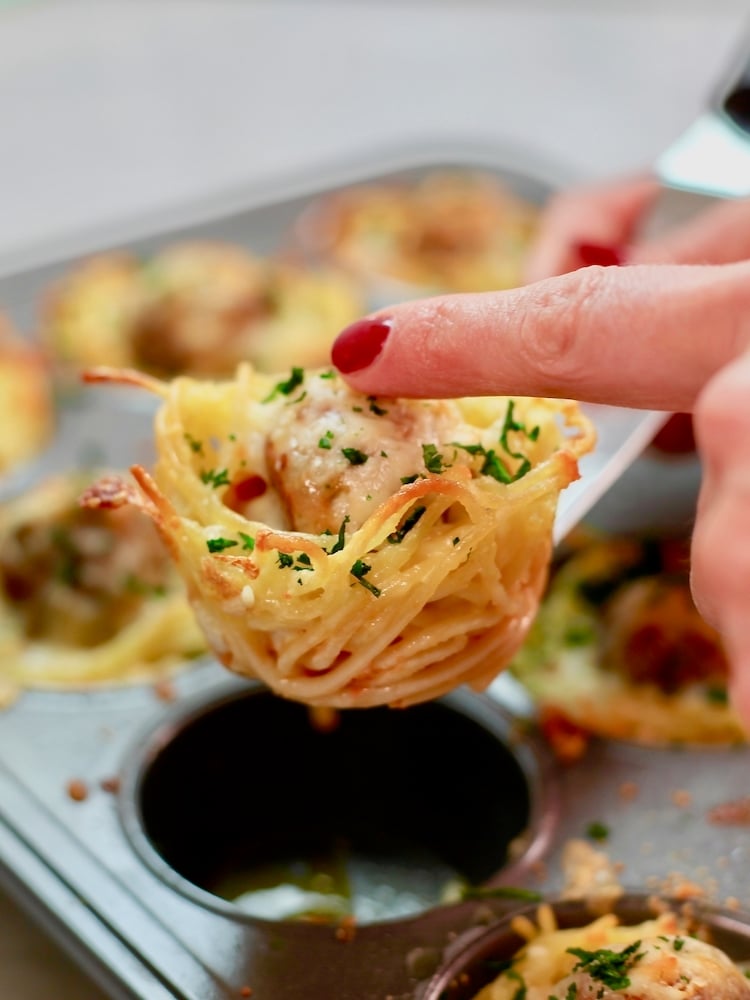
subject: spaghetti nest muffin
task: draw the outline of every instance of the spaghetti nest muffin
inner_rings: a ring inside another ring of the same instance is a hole
[[[350,188],[314,204],[302,218],[297,229],[302,245],[369,279],[387,279],[415,287],[420,293],[481,291],[508,288],[521,284],[526,254],[536,230],[538,209],[513,193],[496,178],[488,174],[465,171],[439,171],[413,182],[371,184]]]
[[[585,748],[585,733],[653,745],[685,744],[723,745],[744,741],[747,736],[727,697],[728,663],[719,634],[702,619],[692,599],[689,581],[689,543],[681,539],[594,535],[582,538],[555,570],[538,616],[512,669],[538,703],[543,727],[565,756],[565,747],[576,743],[574,729],[580,730]]]
[[[77,368],[95,365],[132,366],[166,378],[183,373],[203,377],[219,377],[231,374],[241,360],[251,360],[260,370],[275,371],[292,363],[323,364],[334,335],[364,310],[355,282],[332,269],[306,269],[256,256],[236,245],[206,242],[172,244],[143,262],[128,254],[101,255],[83,263],[67,275],[47,295],[42,318],[42,335],[63,363]]]
[[[135,509],[94,511],[81,507],[77,500],[92,476],[82,472],[48,478],[29,491],[0,506],[0,685],[5,699],[26,687],[85,687],[98,684],[149,679],[164,675],[205,650],[205,642],[188,604],[183,585],[152,522]]]
[[[259,678],[280,695],[320,706],[345,707],[411,703],[434,697],[464,682],[483,688],[513,656],[525,636],[546,579],[557,496],[578,475],[577,458],[593,446],[594,430],[574,402],[539,399],[493,398],[449,401],[378,399],[353,392],[333,371],[295,369],[281,381],[242,365],[233,381],[209,382],[180,378],[167,385],[124,373],[91,373],[90,378],[129,380],[146,385],[165,397],[156,422],[158,458],[153,477],[135,467],[138,491],[113,480],[97,483],[84,498],[91,505],[135,504],[150,514],[160,529],[186,581],[190,599],[215,655],[231,670]]]
[[[541,906],[536,924],[524,915],[514,918],[510,925],[526,942],[495,980],[475,995],[474,1000],[596,1000],[750,1000],[750,983],[738,966],[719,948],[692,935],[676,915],[670,912],[632,926],[620,924],[616,916],[608,914],[583,927],[558,928],[552,908]]]
[[[0,475],[18,464],[35,456],[51,438],[54,420],[49,367],[41,351],[20,338],[6,319],[0,316]]]

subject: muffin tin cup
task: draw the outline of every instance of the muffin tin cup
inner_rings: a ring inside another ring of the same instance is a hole
[[[474,1000],[479,991],[499,976],[498,967],[513,956],[526,942],[513,928],[513,918],[523,915],[534,922],[539,904],[508,915],[488,928],[468,932],[450,946],[438,971],[418,988],[415,1000]],[[725,952],[734,962],[743,963],[750,961],[750,915],[636,893],[623,896],[611,909],[623,925],[634,925],[652,919],[665,907],[679,914],[688,907],[690,922],[701,929],[711,943]],[[582,927],[603,914],[582,900],[552,900],[548,901],[560,928]]]
[[[294,917],[294,904],[268,898],[276,876],[288,878],[287,895],[325,907],[325,896],[292,884],[313,876],[316,864],[324,874],[322,881],[346,883],[349,905],[338,916],[355,916],[358,925],[415,916],[461,897],[461,887],[521,880],[546,852],[560,812],[552,761],[544,746],[521,732],[515,719],[486,697],[458,691],[442,700],[405,709],[347,710],[317,723],[304,706],[278,698],[257,684],[231,695],[178,708],[132,750],[124,770],[120,806],[122,822],[136,851],[160,878],[198,904],[241,920]],[[329,903],[341,897],[328,885]],[[243,886],[255,887],[244,898]]]

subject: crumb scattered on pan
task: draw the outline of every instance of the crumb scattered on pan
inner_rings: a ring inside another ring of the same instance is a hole
[[[674,789],[671,794],[671,799],[674,805],[680,808],[688,808],[692,803],[692,795],[688,790],[682,789]]]
[[[67,793],[70,799],[76,802],[82,802],[87,798],[89,793],[87,784],[82,779],[72,779],[68,781],[66,788]]]
[[[353,941],[356,936],[356,919],[352,916],[345,916],[340,922],[335,931],[335,936],[337,940],[346,943]]]
[[[121,784],[119,777],[114,776],[104,778],[100,782],[100,786],[103,791],[112,794],[116,794],[119,792]]]
[[[153,687],[154,693],[159,700],[166,702],[174,702],[177,698],[177,691],[173,682],[167,679],[163,679],[156,682]]]
[[[624,781],[619,788],[619,795],[622,800],[627,802],[634,801],[637,797],[639,792],[639,788],[636,782],[632,781]]]
[[[739,826],[750,826],[750,796],[718,804],[710,809],[707,814],[708,821],[716,825]]]
[[[580,839],[571,839],[564,846],[562,860],[564,883],[562,899],[586,899],[594,912],[607,912],[624,893],[624,889],[620,879],[623,866],[609,858],[606,853],[596,849],[587,841]]]

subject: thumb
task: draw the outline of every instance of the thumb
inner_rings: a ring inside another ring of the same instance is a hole
[[[750,259],[750,199],[734,201],[724,201],[671,229],[663,236],[635,245],[628,250],[627,259],[629,263],[674,263],[697,264],[707,263],[720,264]]]
[[[525,268],[525,280],[529,282],[579,269],[583,262],[579,246],[582,242],[607,247],[626,247],[632,243],[639,227],[657,198],[661,189],[657,180],[649,176],[640,176],[596,186],[566,190],[553,197],[543,212],[538,235],[528,253]]]
[[[719,266],[636,266],[624,268],[591,267],[509,291],[447,296],[404,303],[352,325],[338,336],[332,350],[332,361],[355,389],[371,394],[422,397],[511,394],[568,397],[591,402],[666,410],[689,411],[704,382],[750,343],[750,263]]]

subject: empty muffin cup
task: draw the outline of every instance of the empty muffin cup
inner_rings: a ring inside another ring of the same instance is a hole
[[[305,706],[279,698],[258,685],[181,712],[161,725],[133,754],[123,787],[123,819],[137,849],[154,870],[172,886],[206,906],[236,915],[267,919],[337,920],[349,916],[361,924],[412,916],[456,898],[462,887],[484,883],[512,871],[514,877],[543,853],[556,817],[555,786],[547,755],[529,736],[517,737],[515,721],[487,697],[460,692],[435,702],[400,710],[385,708],[312,714]]]

